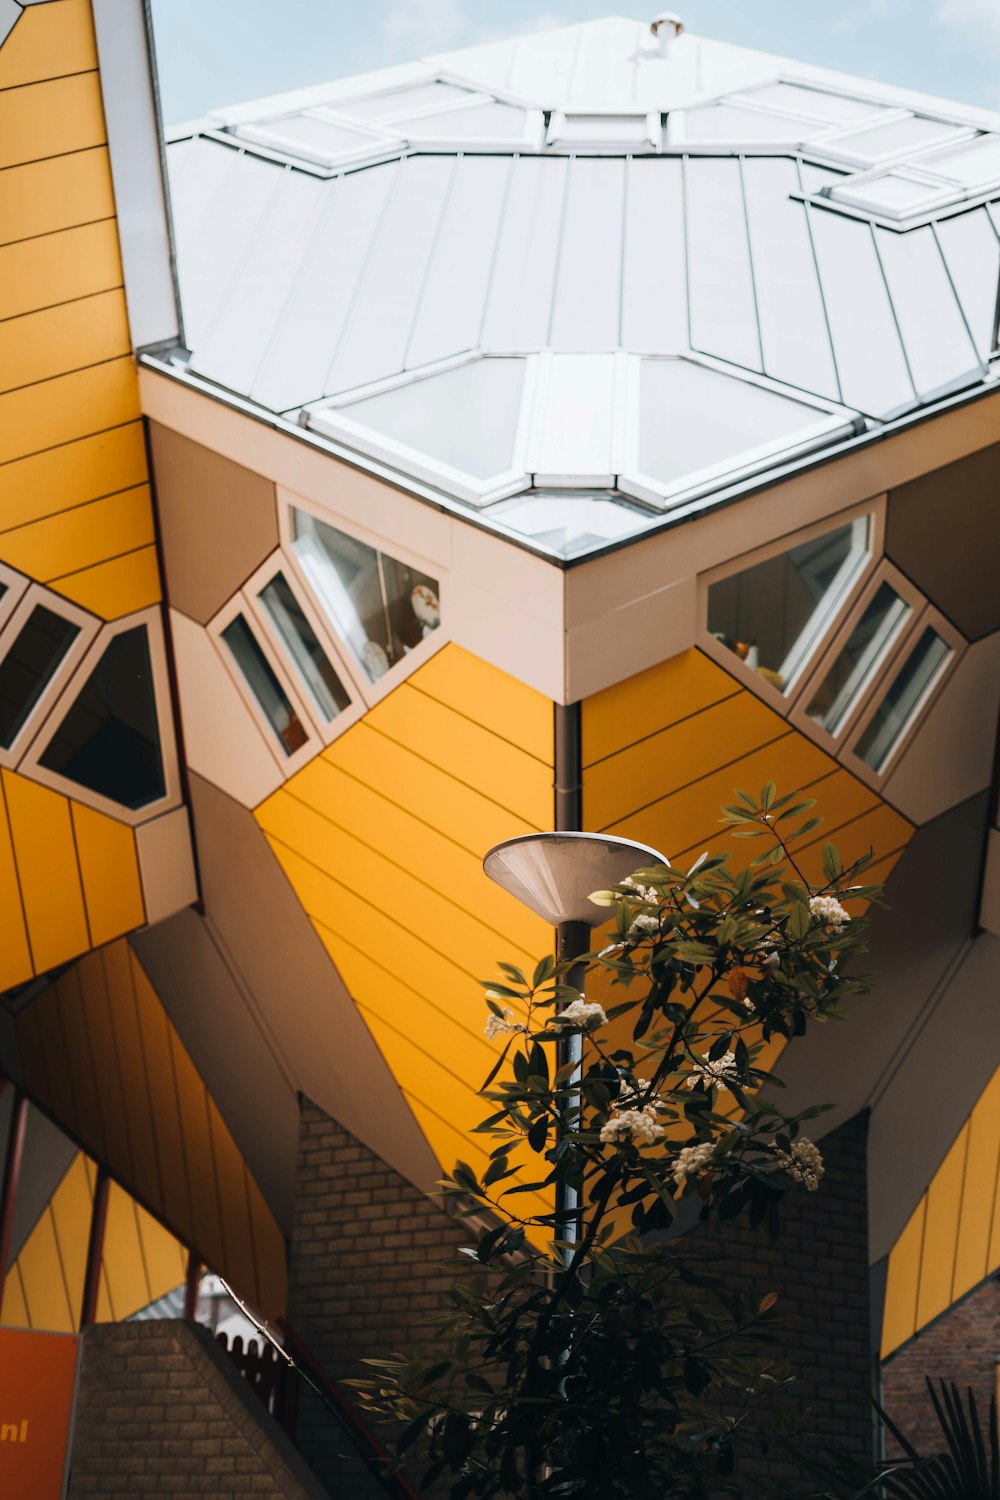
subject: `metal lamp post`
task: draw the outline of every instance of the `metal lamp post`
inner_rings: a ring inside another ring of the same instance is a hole
[[[619,883],[638,868],[668,863],[662,855],[649,847],[625,839],[599,834],[568,831],[527,835],[499,843],[488,851],[483,863],[486,875],[556,929],[556,954],[559,961],[579,958],[589,950],[591,930],[607,921],[607,910],[590,902],[590,893]],[[580,1197],[577,1189],[558,1183],[556,1205],[560,1235],[567,1245],[565,1256],[568,1262],[579,1234]],[[579,1082],[582,1059],[582,1035],[576,1031],[557,1043],[557,1065],[574,1064],[571,1084]],[[584,967],[580,962],[568,970],[565,983],[583,993]]]

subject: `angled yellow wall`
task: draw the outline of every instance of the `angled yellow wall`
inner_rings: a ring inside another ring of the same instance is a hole
[[[148,478],[126,311],[97,60],[89,0],[49,0],[26,8],[0,49],[0,559],[108,620],[156,603],[160,595]]]
[[[882,1334],[882,1358],[886,1357],[1000,1267],[1000,1074],[998,1070],[944,1159],[889,1256]]]
[[[548,699],[453,644],[446,646],[257,809],[256,817],[293,887],[361,1011],[440,1164],[448,1168],[460,1156],[482,1168],[486,1158],[482,1138],[467,1134],[486,1113],[475,1092],[497,1057],[482,1033],[487,1014],[477,979],[491,976],[496,958],[528,966],[552,947],[551,929],[484,877],[480,861],[489,846],[499,840],[551,827],[553,802],[553,706]]]

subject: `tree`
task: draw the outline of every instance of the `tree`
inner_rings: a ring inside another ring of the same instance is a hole
[[[533,1500],[556,1495],[606,1500],[749,1493],[742,1478],[745,1457],[767,1427],[779,1443],[793,1446],[801,1424],[767,1408],[793,1375],[774,1353],[776,1295],[757,1296],[712,1271],[701,1247],[679,1230],[698,1221],[743,1219],[773,1237],[779,1233],[781,1203],[789,1189],[817,1190],[823,1173],[821,1153],[800,1129],[816,1108],[790,1118],[774,1102],[778,1083],[765,1065],[772,1043],[842,1013],[843,1002],[869,986],[849,970],[867,924],[846,906],[876,900],[880,889],[857,880],[870,854],[845,871],[831,843],[822,848],[822,884],[809,881],[803,867],[821,821],[798,793],[779,797],[770,782],[756,799],[742,791],[722,815],[734,838],[764,838],[767,846],[743,869],[733,870],[727,854],[704,854],[684,874],[668,865],[644,870],[592,899],[607,907],[613,930],[585,962],[601,1000],[568,985],[571,965],[543,956],[530,976],[502,963],[503,981],[486,981],[487,1035],[503,1042],[499,1060],[480,1091],[491,1112],[477,1129],[491,1149],[485,1172],[460,1161],[442,1187],[450,1208],[476,1229],[477,1243],[465,1250],[430,1348],[377,1363],[376,1378],[359,1383],[370,1413],[399,1425],[398,1452],[424,1455],[423,1488],[449,1479],[451,1500],[507,1494]],[[584,1063],[564,1062],[566,1038],[583,1036]]]

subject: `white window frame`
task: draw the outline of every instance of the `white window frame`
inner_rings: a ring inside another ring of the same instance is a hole
[[[318,609],[285,554],[279,549],[244,583],[241,593],[264,634],[273,654],[281,660],[298,690],[308,714],[308,721],[325,744],[330,744],[365,713],[365,704],[351,671],[343,656],[343,650],[332,635],[323,615]],[[266,585],[279,573],[284,577],[349,697],[349,704],[330,721],[325,719],[297,665],[291,658],[288,649],[260,596]]]
[[[255,722],[272,758],[287,779],[311,761],[323,747],[324,742],[299,690],[286,665],[285,653],[274,648],[249,600],[240,591],[230,599],[208,624],[207,629],[225,669],[241,696]],[[236,618],[242,616],[301,723],[306,736],[303,745],[291,754],[284,753],[278,741],[276,732],[222,633]]]
[[[630,361],[624,460],[616,486],[624,493],[665,511],[719,487],[720,479],[735,484],[763,470],[833,443],[839,437],[847,438],[856,434],[861,420],[855,411],[778,383],[762,375],[734,367],[709,356],[694,353],[681,355],[634,355]],[[640,469],[640,377],[642,360],[683,361],[752,384],[816,412],[817,420],[786,439],[778,439],[664,483]]]
[[[814,120],[831,130],[843,129],[841,123],[808,114],[808,107],[797,108],[755,98],[763,89],[781,85],[802,89],[815,94],[850,100],[869,107],[869,114],[860,116],[853,123],[853,128],[864,128],[867,123],[873,123],[899,111],[882,100],[858,92],[839,89],[802,77],[779,75],[735,91],[714,102],[722,102],[796,120]]]
[[[818,659],[826,659],[824,643],[835,620],[846,610],[852,610],[878,567],[884,551],[886,498],[884,494],[826,517],[821,520],[731,559],[699,576],[697,604],[697,645],[734,678],[742,682],[784,717],[788,717],[802,690],[812,680],[812,666]],[[868,519],[867,556],[860,561],[842,594],[833,599],[824,613],[810,623],[808,640],[799,665],[791,678],[789,692],[784,692],[768,682],[709,632],[709,589],[716,582],[736,576],[761,563],[784,554],[801,544],[864,518]]]
[[[240,123],[231,127],[227,133],[238,144],[253,147],[262,147],[280,159],[307,163],[331,173],[355,165],[381,160],[406,149],[406,140],[388,132],[338,116],[319,105],[294,111],[265,121]],[[298,118],[304,116],[352,130],[363,138],[365,142],[338,152],[324,153],[302,145],[290,136],[283,137],[281,127],[284,121]]]
[[[96,617],[70,601],[38,584],[24,580],[26,587],[19,592],[15,607],[9,611],[0,640],[0,660],[4,657],[36,607],[42,606],[78,626],[78,633],[39,696],[9,748],[0,747],[0,766],[15,769],[25,757],[38,730],[63,693],[100,630],[100,622]]]
[[[658,154],[662,151],[664,134],[661,113],[657,110],[630,110],[626,108],[612,108],[606,105],[589,108],[576,104],[571,107],[553,111],[543,143],[550,149],[561,153],[594,154],[607,154],[620,157],[624,154]],[[593,138],[579,137],[565,138],[564,133],[568,125],[583,118],[599,119],[603,117],[617,120],[625,116],[645,121],[645,139],[640,142],[601,138],[595,130]]]
[[[501,151],[525,151],[533,153],[542,150],[545,144],[545,128],[544,115],[541,109],[519,103],[515,104],[494,94],[470,90],[468,98],[445,105],[403,112],[384,122],[402,135],[413,151],[460,151],[467,154]],[[498,104],[522,111],[524,116],[519,132],[496,131],[490,134],[470,136],[462,134],[461,121],[449,129],[449,118],[472,108],[490,104]],[[437,133],[406,134],[406,123],[418,121],[439,121]]]
[[[452,640],[450,585],[447,573],[439,564],[390,539],[368,530],[330,508],[307,497],[278,486],[277,490],[280,543],[284,560],[324,625],[325,632],[335,640],[359,699],[371,708]],[[348,536],[437,580],[442,622],[400,661],[392,665],[378,681],[371,682],[350,646],[339,634],[335,622],[329,619],[294,551],[292,509],[304,511]]]
[[[538,355],[494,354],[473,351],[394,375],[306,406],[309,429],[383,462],[396,469],[475,505],[485,505],[531,487],[526,449],[537,377]],[[509,469],[483,480],[432,458],[425,452],[393,439],[350,417],[346,408],[362,400],[487,358],[523,359],[525,365],[519,421],[515,433],[513,459]]]
[[[798,682],[788,716],[791,723],[816,740],[834,756],[851,739],[854,726],[868,706],[870,697],[879,682],[884,680],[889,666],[904,648],[924,610],[925,598],[912,582],[884,557],[871,572],[821,655],[814,657],[814,667]],[[808,714],[807,708],[812,695],[821,685],[857,623],[882,584],[889,584],[907,607],[907,612],[871,664],[848,706],[839,729],[833,734]]]
[[[979,132],[974,128],[941,114],[908,109],[890,110],[876,122],[856,121],[809,141],[809,153],[833,164],[850,167],[867,172],[904,164],[909,165],[926,153],[954,148],[974,139]],[[852,136],[864,131],[901,122],[909,119],[927,120],[958,131],[957,135],[946,141],[930,142],[906,149],[886,150],[876,157],[853,149],[844,143]]]
[[[415,119],[469,107],[473,103],[494,102],[511,102],[506,99],[498,99],[494,92],[468,80],[439,74],[433,74],[427,77],[406,79],[387,86],[373,87],[351,94],[346,93],[323,101],[318,107],[337,115],[338,119],[346,123],[355,121],[357,117],[350,114],[346,106],[352,105],[379,98],[390,99],[393,94],[401,95],[416,89],[439,84],[463,90],[469,97],[442,103],[428,103],[420,106],[404,105],[394,109],[387,107],[379,129],[400,119]]]
[[[4,586],[5,591],[0,598],[0,631],[5,629],[6,623],[13,613],[30,584],[30,579],[4,564],[0,562],[0,581]]]
[[[171,688],[164,637],[163,619],[160,606],[154,606],[101,626],[56,703],[51,705],[44,723],[38,728],[19,768],[32,779],[124,824],[136,827],[181,804],[181,786]],[[70,779],[41,766],[39,759],[112,639],[142,624],[146,627],[165,788],[164,796],[138,809],[131,809],[116,801],[98,794]]]

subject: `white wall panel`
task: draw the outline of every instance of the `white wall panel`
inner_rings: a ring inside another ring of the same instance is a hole
[[[580,157],[570,162],[549,341],[554,349],[579,350],[607,350],[618,345],[619,335],[625,165],[623,161]]]
[[[1000,278],[1000,245],[988,214],[983,208],[942,220],[935,230],[953,283],[973,336],[980,358],[988,360],[992,352],[993,332],[998,282]]]
[[[547,344],[569,161],[564,158],[523,158],[514,164],[494,268],[491,290],[483,332],[483,348],[492,352],[539,350]]]
[[[688,347],[688,314],[682,166],[680,160],[644,160],[640,158],[629,162],[626,195],[626,223],[623,272],[621,345],[634,350],[666,353],[679,352]]]
[[[901,234],[876,228],[877,245],[918,395],[926,397],[960,378],[977,379],[983,373],[931,227],[922,227]]]
[[[761,369],[753,286],[739,164],[735,159],[689,158],[685,164],[688,270],[691,311],[691,340],[693,348],[757,370]]]

